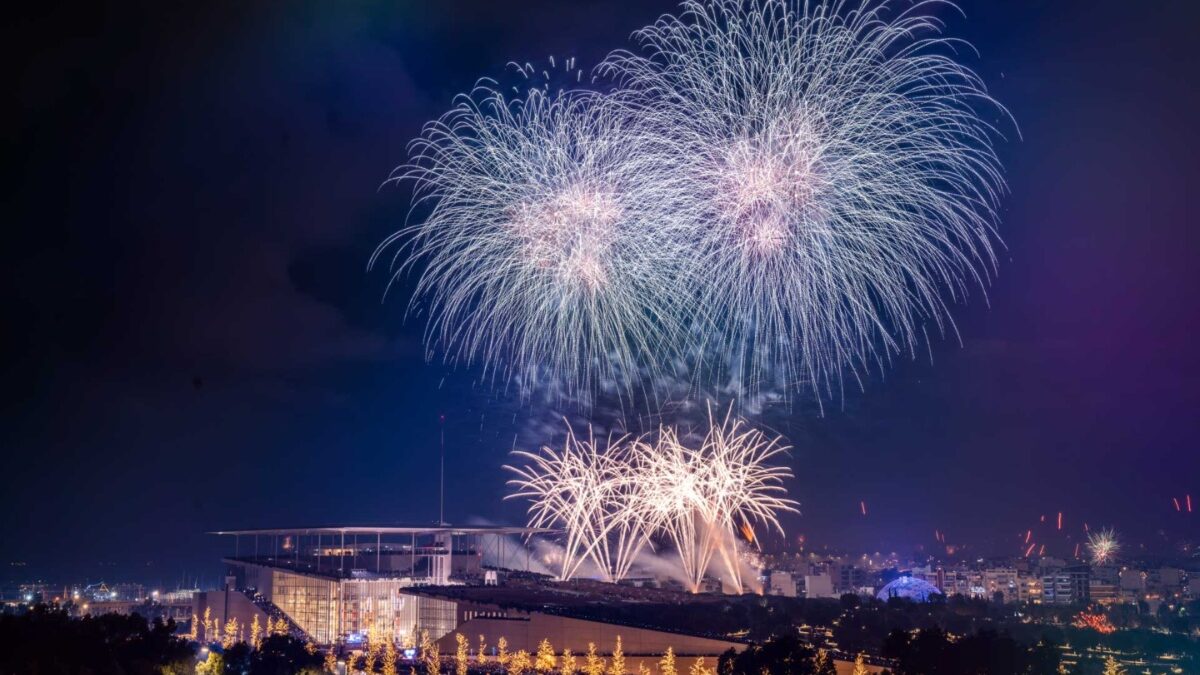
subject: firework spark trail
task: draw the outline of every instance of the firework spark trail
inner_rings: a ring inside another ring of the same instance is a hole
[[[795,511],[796,503],[783,496],[786,492],[781,483],[792,474],[787,468],[768,465],[768,460],[789,450],[778,437],[769,437],[761,431],[747,426],[744,421],[727,413],[723,420],[714,419],[710,407],[709,416],[709,432],[691,464],[701,469],[692,507],[702,515],[703,534],[693,569],[698,575],[693,589],[697,589],[714,551],[720,555],[730,582],[737,593],[742,593],[742,583],[735,550],[729,547],[727,534],[736,531],[738,522],[758,521],[783,532],[776,515],[781,510]]]
[[[371,262],[394,247],[394,279],[408,270],[421,271],[409,312],[429,312],[425,343],[449,362],[478,363],[486,376],[523,385],[551,382],[573,396],[614,380],[624,393],[675,354],[698,354],[705,377],[752,392],[766,382],[810,386],[818,401],[840,389],[846,373],[856,378],[927,341],[930,327],[940,334],[955,332],[947,305],[986,285],[994,268],[996,201],[1005,188],[992,142],[1000,133],[980,117],[984,110],[1007,117],[977,76],[949,54],[960,42],[943,36],[927,1],[894,13],[886,0],[801,4],[796,0],[686,0],[678,17],[669,15],[636,33],[645,55],[615,51],[597,71],[619,84],[609,95],[549,86],[518,87],[512,100],[486,79],[412,143],[411,160],[392,177],[414,186],[414,211],[429,212],[383,243]],[[532,83],[539,71],[529,64],[518,69]]]
[[[1120,543],[1113,529],[1104,529],[1089,534],[1086,544],[1094,564],[1102,565],[1112,562],[1120,550]]]
[[[890,17],[887,2],[803,4],[789,0],[685,0],[680,16],[668,15],[635,34],[643,53],[614,52],[600,68],[627,88],[617,93],[686,147],[680,171],[690,175],[690,222],[695,225],[701,306],[710,307],[706,346],[710,353],[736,355],[733,375],[751,390],[765,377],[782,373],[787,382],[808,384],[820,398],[840,389],[844,372],[856,377],[925,341],[928,323],[940,333],[954,330],[942,292],[960,302],[972,287],[984,288],[996,263],[993,250],[996,202],[1005,187],[991,141],[999,133],[979,116],[984,109],[1008,115],[987,93],[979,77],[944,53],[957,42],[939,35],[940,21],[924,13],[926,2]]]
[[[627,575],[638,554],[656,532],[665,535],[675,547],[683,574],[693,592],[698,590],[715,557],[719,557],[729,586],[739,594],[743,587],[738,557],[736,532],[756,521],[783,532],[776,513],[796,510],[781,483],[792,474],[787,468],[768,465],[769,460],[788,450],[778,437],[772,438],[729,413],[722,419],[713,418],[710,408],[708,433],[700,444],[693,446],[681,440],[677,428],[663,426],[652,444],[644,438],[621,437],[601,447],[592,439],[580,440],[570,430],[562,451],[543,447],[541,453],[516,452],[531,463],[521,468],[506,467],[518,476],[509,482],[517,489],[509,496],[530,498],[530,526],[558,526],[567,532],[560,577],[567,580],[576,574],[583,560],[591,558],[608,581],[619,581]]]
[[[615,380],[630,388],[639,370],[669,363],[691,309],[681,269],[692,258],[684,247],[684,174],[669,170],[675,155],[669,137],[648,132],[637,116],[611,98],[585,91],[566,91],[534,86],[509,100],[495,82],[482,80],[470,94],[458,96],[455,108],[427,126],[410,148],[411,161],[393,174],[393,180],[413,185],[414,208],[428,213],[385,241],[370,260],[373,267],[386,251],[393,250],[393,281],[409,271],[420,271],[409,312],[429,312],[425,343],[442,350],[447,361],[481,365],[486,380],[516,378],[522,385],[549,379],[563,384],[569,393],[593,390],[600,381]],[[536,73],[531,65],[520,69],[527,77]]]

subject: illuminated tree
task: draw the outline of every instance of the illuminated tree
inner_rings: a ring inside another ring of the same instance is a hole
[[[701,656],[693,663],[689,670],[689,675],[712,675],[711,671],[704,666],[704,658]]]
[[[422,651],[422,658],[428,674],[433,675],[440,672],[440,657],[439,648],[436,642],[428,642],[428,646]]]
[[[659,663],[659,671],[660,675],[677,675],[675,657],[672,646],[668,648]]]
[[[625,675],[626,669],[621,636],[617,635],[615,647],[612,653],[608,668],[609,675]]]
[[[372,636],[368,640],[368,646],[365,657],[364,668],[365,672],[373,673],[379,661],[380,655],[380,650],[381,646],[379,641]]]
[[[257,614],[255,614],[250,628],[250,645],[253,649],[257,650],[260,646],[262,631],[262,627]]]
[[[199,623],[199,617],[193,612],[188,637],[189,641],[198,641]]]
[[[561,671],[562,675],[573,675],[576,671],[576,659],[571,650],[565,648],[562,653],[561,660]]]
[[[236,617],[228,619],[224,627],[224,634],[221,640],[222,647],[227,649],[233,646],[238,640],[238,635],[239,629]]]
[[[214,651],[209,651],[206,660],[196,665],[196,675],[224,675],[224,664],[222,655]]]
[[[521,675],[530,671],[532,667],[532,663],[530,655],[527,651],[522,649],[514,653],[509,660],[508,672],[512,675]]]
[[[536,653],[533,666],[535,671],[540,674],[544,674],[549,673],[557,668],[557,658],[551,644],[548,639],[544,638],[539,644]]]
[[[206,607],[203,617],[203,622],[202,627],[203,629],[201,638],[203,642],[211,642],[214,638],[213,633],[211,613],[211,607]]]
[[[383,661],[381,675],[397,675],[397,667],[396,665],[397,655],[393,641],[389,639],[385,643],[382,657]]]
[[[868,675],[868,671],[865,664],[864,655],[860,652],[855,659],[852,675]]]
[[[337,659],[332,648],[326,652],[323,665],[325,672],[333,674],[337,672]]]
[[[652,675],[651,670],[646,666],[644,662],[638,662],[638,675]]]
[[[467,675],[469,662],[468,648],[469,644],[467,639],[462,633],[455,633],[456,644],[455,659],[455,671],[456,675]]]
[[[830,654],[825,649],[819,649],[814,661],[814,675],[836,675],[836,667]]]
[[[505,637],[502,636],[498,639],[496,660],[502,669],[506,669],[508,666],[510,655],[507,649],[508,644]]]
[[[478,650],[476,660],[478,664],[482,665],[486,663],[487,661],[485,636],[481,634],[478,641]]]
[[[1113,656],[1109,655],[1106,659],[1104,668],[1103,675],[1125,675],[1125,671],[1120,666]]]
[[[589,642],[583,670],[586,675],[604,675],[605,669],[605,663],[597,654],[595,644]]]

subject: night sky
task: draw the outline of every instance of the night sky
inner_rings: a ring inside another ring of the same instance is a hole
[[[438,415],[446,415],[448,519],[519,523],[524,505],[503,501],[505,456],[520,429],[541,412],[472,384],[475,372],[425,362],[419,321],[403,321],[406,286],[383,302],[387,273],[364,269],[374,246],[401,225],[409,203],[405,190],[381,186],[418,130],[479,77],[504,75],[505,63],[574,55],[587,68],[674,4],[663,0],[395,0],[371,3],[126,3],[119,7],[26,5],[3,28],[9,121],[4,125],[3,374],[0,560],[8,578],[179,580],[180,576],[216,575],[225,544],[203,533],[212,529],[433,521],[437,516]],[[1165,550],[1184,538],[1200,539],[1200,513],[1176,514],[1170,498],[1190,493],[1200,507],[1200,294],[1200,159],[1197,5],[1189,2],[962,2],[965,18],[946,9],[950,33],[973,42],[981,56],[964,55],[1015,117],[1022,133],[999,146],[1012,192],[1003,202],[1001,266],[989,295],[955,311],[962,340],[935,340],[930,355],[902,362],[817,415],[806,405],[775,413],[769,423],[794,443],[792,495],[803,503],[803,516],[784,519],[790,536],[804,534],[810,547],[908,551],[932,544],[935,527],[975,552],[1014,553],[1026,528],[1063,510],[1068,528],[1115,526],[1132,549]],[[1049,552],[1070,552],[1064,537]]]

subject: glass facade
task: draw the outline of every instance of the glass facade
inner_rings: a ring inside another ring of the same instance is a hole
[[[338,582],[334,580],[282,571],[273,569],[271,596],[270,600],[318,644],[332,644],[336,639],[338,632]]]
[[[402,645],[414,645],[421,630],[428,631],[429,637],[436,640],[457,628],[457,604],[451,601],[403,593],[412,584],[408,580],[386,579],[353,579],[337,580],[272,569],[271,601],[319,644],[332,644],[355,634],[364,637],[372,635],[390,635],[395,642]]]

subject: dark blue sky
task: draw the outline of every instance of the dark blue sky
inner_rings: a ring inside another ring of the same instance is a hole
[[[404,191],[378,186],[405,156],[405,143],[480,76],[503,74],[505,63],[572,54],[586,68],[674,3],[648,0],[396,1],[385,3],[229,3],[27,7],[4,28],[10,122],[4,126],[4,295],[1,513],[6,514],[0,554],[11,578],[55,575],[176,580],[182,573],[214,573],[220,545],[202,532],[218,528],[433,520],[436,516],[437,416],[447,415],[449,519],[521,520],[522,506],[505,502],[500,466],[530,411],[471,385],[471,374],[424,362],[418,323],[402,323],[403,295],[381,305],[385,274],[363,272],[373,246],[402,223],[407,203]],[[972,62],[1019,123],[1023,138],[1001,145],[1012,194],[1004,202],[1002,234],[1007,247],[991,296],[956,313],[964,344],[936,342],[930,359],[902,363],[819,418],[803,408],[769,420],[795,444],[793,492],[805,511],[785,524],[811,544],[876,549],[931,544],[934,527],[979,550],[1009,552],[1041,513],[1065,512],[1069,528],[1106,524],[1153,548],[1200,535],[1200,514],[1175,514],[1171,495],[1200,497],[1200,361],[1193,336],[1200,327],[1197,187],[1200,180],[1198,18],[1192,3],[1067,2],[963,2],[966,19],[946,10],[951,34],[973,41],[982,55]]]

